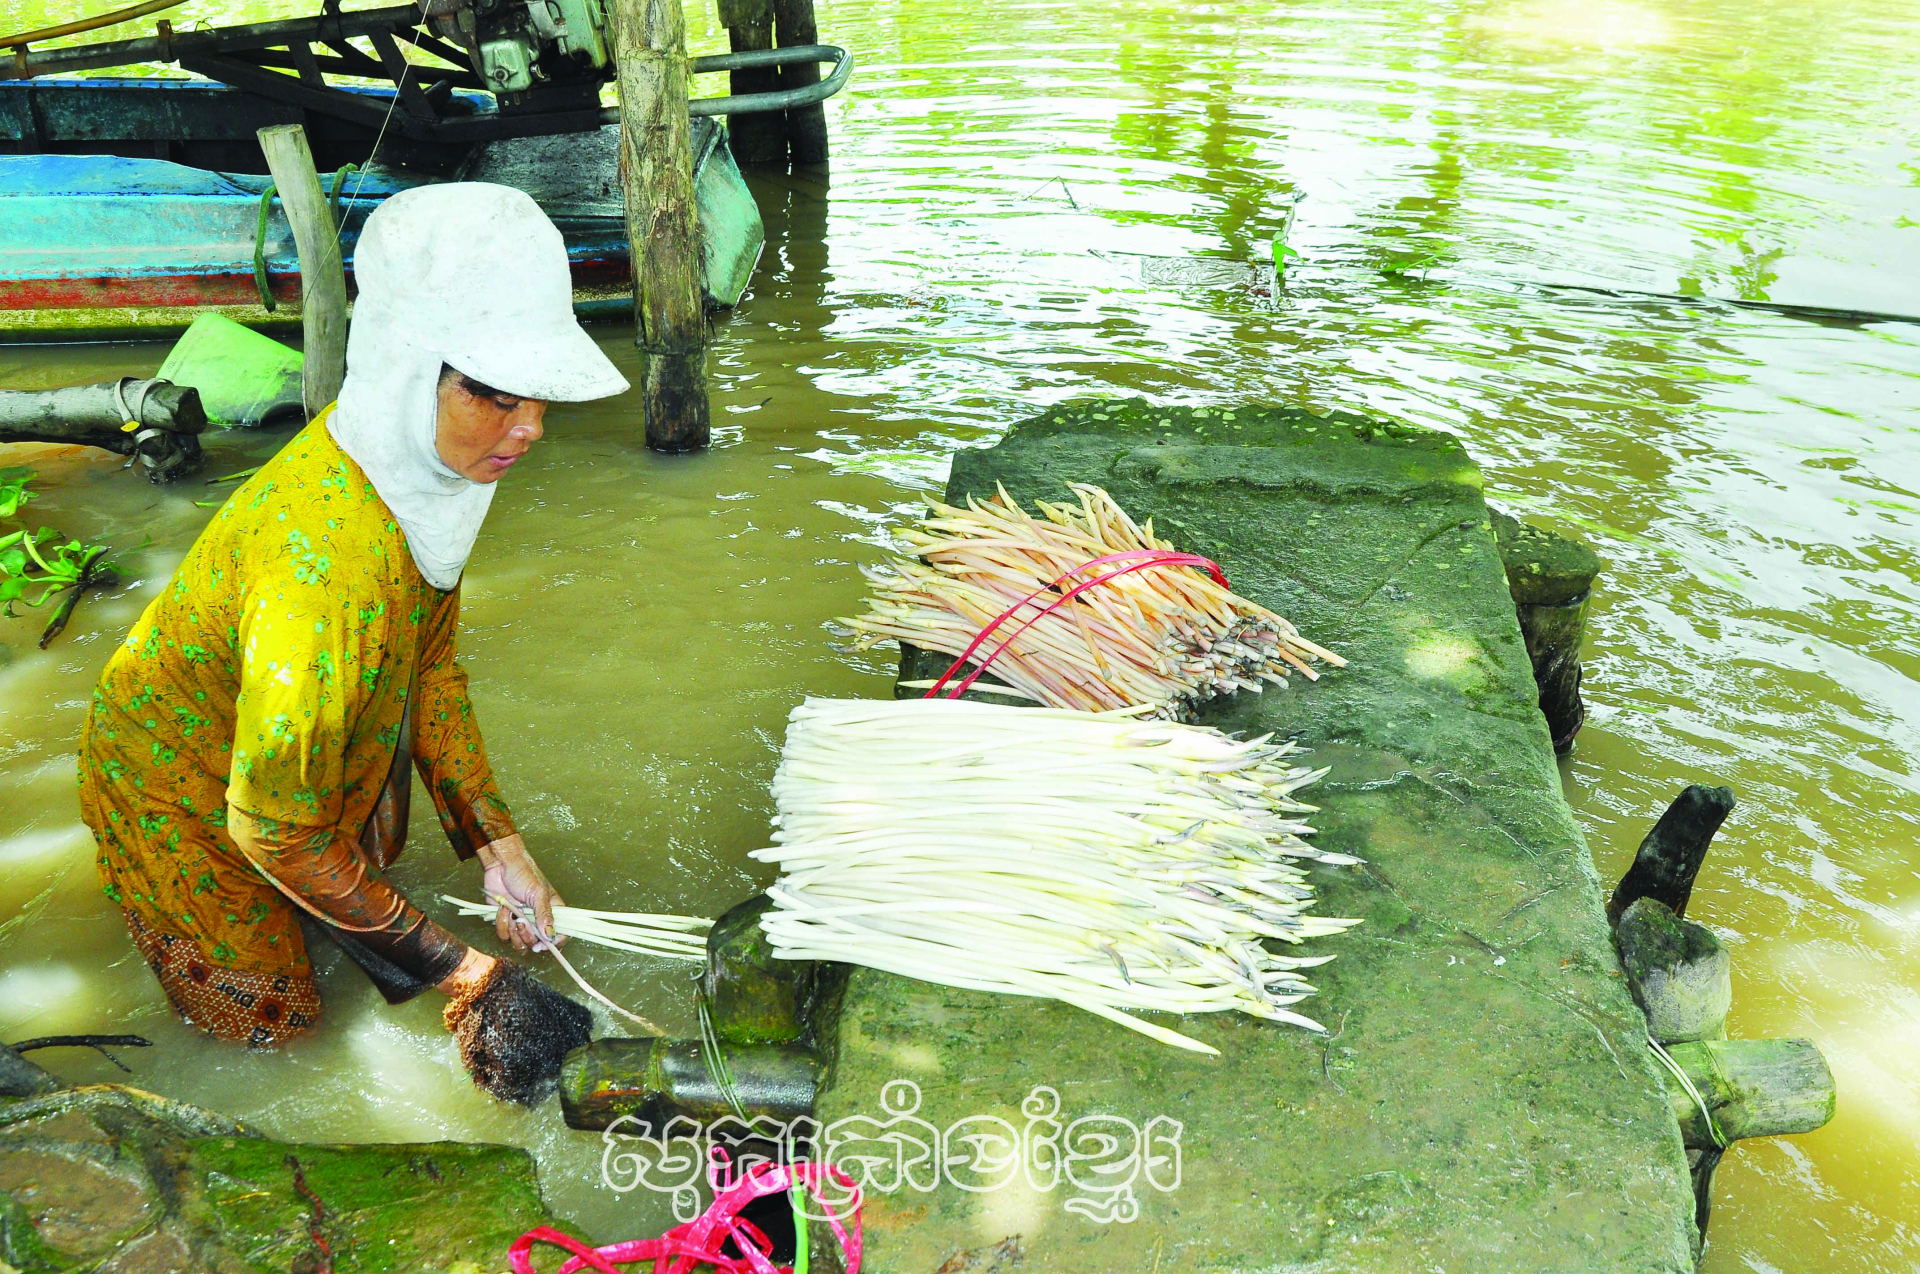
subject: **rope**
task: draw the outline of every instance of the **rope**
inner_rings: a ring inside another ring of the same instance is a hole
[[[503,896],[488,894],[489,900],[505,908],[537,938],[532,951],[550,953],[578,986],[583,991],[612,1011],[625,1017],[656,1037],[664,1037],[666,1032],[648,1020],[620,1006],[584,979],[539,925],[536,918],[511,899]]]
[[[336,245],[342,229],[341,214],[341,195],[343,190],[345,177],[351,172],[359,172],[359,166],[350,162],[341,166],[334,174],[329,206],[330,216],[336,230]]]
[[[1649,1037],[1648,1046],[1655,1056],[1677,1080],[1699,1109],[1716,1148],[1723,1151],[1731,1144],[1719,1126],[1707,1102],[1690,1078],[1666,1049],[1657,1041]],[[1707,1049],[1709,1064],[1718,1076],[1718,1068],[1709,1045]]]
[[[730,1274],[807,1274],[803,1197],[807,1193],[817,1200],[842,1254],[847,1274],[859,1274],[863,1257],[862,1195],[848,1174],[828,1163],[806,1160],[790,1164],[756,1163],[734,1184],[726,1187],[721,1172],[727,1162],[726,1151],[714,1146],[709,1174],[716,1198],[705,1214],[656,1238],[593,1247],[544,1225],[525,1232],[511,1245],[508,1255],[513,1274],[535,1274],[531,1250],[536,1243],[550,1244],[571,1253],[556,1274],[570,1274],[587,1269],[617,1274],[616,1264],[651,1262],[654,1270],[682,1274],[696,1266]],[[738,1213],[755,1198],[788,1192],[794,1200],[797,1248],[793,1267],[775,1267],[770,1258],[774,1245],[761,1230]],[[834,1207],[826,1193],[831,1185],[848,1201],[845,1213]],[[843,1216],[853,1223],[850,1231]]]
[[[744,1122],[749,1120],[724,1055],[721,1043],[713,1026],[707,997],[704,988],[697,997],[696,1004],[700,1033],[701,1055],[709,1076],[735,1114]]]
[[[1073,576],[1097,566],[1130,559],[1141,559],[1078,584],[1017,628],[944,698],[958,699],[1017,638],[1041,619],[1088,589],[1126,574],[1153,566],[1190,566],[1204,569],[1222,589],[1231,587],[1218,564],[1199,555],[1154,549],[1141,549],[1104,555],[1072,568],[1009,607],[979,632],[968,646],[923,698],[935,698],[987,638],[1021,609],[1049,590],[1055,590]]]
[[[260,196],[253,259],[254,279],[262,307],[269,313],[277,311],[277,303],[270,289],[265,257],[265,240],[270,212],[271,202],[277,193],[275,184],[269,182]]]
[[[350,204],[357,201],[369,170],[377,158],[378,150],[401,98],[406,78],[414,64],[403,57],[403,70],[395,82],[395,91],[369,154],[367,168],[358,169],[358,179],[349,200]],[[418,0],[419,22],[426,23],[431,0]],[[343,230],[336,208],[335,225],[335,246],[339,247]]]
[[[114,382],[113,395],[123,421],[121,428],[122,433],[131,433],[141,428],[143,421],[143,412],[148,398],[159,382],[153,379],[143,380],[133,377],[121,377]],[[141,386],[135,406],[129,407],[125,397],[125,386],[129,380]]]

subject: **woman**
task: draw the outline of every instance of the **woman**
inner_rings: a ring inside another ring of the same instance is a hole
[[[434,986],[451,997],[445,1017],[477,1082],[500,1096],[534,1101],[551,1082],[563,1053],[587,1039],[588,1013],[507,963],[472,950],[432,923],[379,876],[404,845],[412,759],[459,858],[480,858],[500,937],[525,951],[559,900],[527,852],[492,776],[455,652],[460,576],[499,479],[541,436],[545,403],[609,397],[628,385],[572,317],[569,269],[561,236],[527,194],[505,187],[462,182],[396,194],[368,219],[356,252],[357,300],[340,398],[231,496],[106,666],[83,734],[80,775],[83,816],[96,835],[104,891],[123,911],[134,941],[182,1017],[218,1037],[269,1047],[310,1027],[322,1011],[299,920],[317,918],[395,1003]]]

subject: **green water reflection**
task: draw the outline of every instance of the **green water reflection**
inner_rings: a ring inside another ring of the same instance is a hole
[[[1738,1147],[1721,1170],[1709,1270],[1909,1270],[1920,1261],[1920,879],[1914,852],[1920,799],[1920,326],[1810,323],[1761,312],[1556,290],[1562,283],[1908,312],[1920,310],[1920,12],[1902,0],[1556,0],[1087,6],[920,1],[822,6],[822,30],[863,59],[853,90],[832,104],[833,180],[762,181],[773,240],[752,296],[717,337],[715,409],[723,444],[697,460],[663,461],[638,447],[630,402],[553,411],[548,441],[502,493],[469,575],[469,668],[503,782],[564,891],[609,906],[713,911],[751,889],[781,717],[800,693],[881,694],[883,664],[833,655],[819,625],[850,607],[882,526],[943,480],[945,457],[1048,401],[1086,392],[1138,392],[1173,401],[1274,400],[1390,413],[1462,434],[1506,504],[1586,537],[1607,557],[1587,672],[1593,718],[1563,776],[1605,877],[1617,873],[1647,823],[1685,781],[1728,781],[1742,798],[1705,871],[1693,910],[1734,944],[1736,1035],[1812,1035],[1839,1074],[1841,1115],[1818,1135]],[[609,1238],[659,1229],[663,1208],[597,1186],[598,1148],[468,1093],[427,1008],[386,1011],[348,976],[330,976],[328,1032],[284,1054],[255,1057],[209,1047],[172,1025],[96,891],[67,758],[91,677],[205,518],[188,492],[155,492],[96,458],[50,457],[47,520],[117,533],[141,582],[82,613],[71,640],[40,656],[25,621],[0,629],[1,912],[39,918],[0,932],[0,1036],[88,1029],[131,1016],[160,1040],[140,1082],[224,1107],[290,1137],[491,1137],[535,1147],[557,1203]],[[1143,257],[1262,258],[1300,195],[1285,290],[1170,284]],[[62,383],[157,366],[159,348],[0,352],[6,385]],[[589,974],[671,1028],[692,1026],[679,973],[588,955]],[[400,876],[416,891],[455,878],[449,856],[423,832]],[[300,12],[292,3],[230,8],[195,0],[183,21]],[[0,0],[7,27],[49,20],[56,4]],[[709,12],[689,13],[700,51],[723,44]],[[72,1058],[69,1074],[107,1079],[104,1064]]]

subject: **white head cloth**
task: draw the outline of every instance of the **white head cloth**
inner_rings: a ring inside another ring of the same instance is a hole
[[[474,483],[447,465],[436,451],[438,380],[443,363],[506,394],[547,400],[584,401],[621,393],[629,384],[573,318],[570,271],[562,236],[529,195],[515,188],[483,183],[447,183],[396,193],[368,217],[354,253],[358,293],[350,328],[345,382],[327,425],[339,444],[363,469],[403,530],[415,564],[428,582],[443,591],[457,584],[493,496],[494,484]]]

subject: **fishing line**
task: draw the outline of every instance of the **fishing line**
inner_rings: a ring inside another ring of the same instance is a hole
[[[402,55],[403,68],[395,83],[395,90],[368,156],[366,165],[360,168],[354,190],[348,201],[348,213],[357,201],[366,178],[377,157],[379,147],[383,140],[393,114],[401,99],[405,81],[414,64]],[[420,24],[426,22],[431,0],[420,0],[418,7]],[[335,248],[339,248],[344,230],[344,217],[336,217],[336,229]]]

